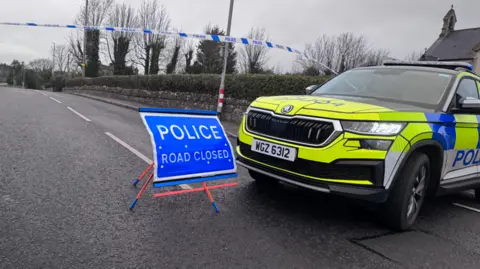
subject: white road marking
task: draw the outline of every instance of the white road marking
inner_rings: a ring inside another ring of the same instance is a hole
[[[92,121],[91,120],[81,114],[70,107],[67,107],[67,108],[76,114],[83,119],[88,122]]]
[[[105,134],[127,149],[129,150],[150,165],[153,161],[128,144],[119,138],[115,136],[109,132],[105,132]],[[192,189],[192,187],[186,184],[182,184],[181,183],[180,188],[185,189]]]
[[[40,93],[46,96],[48,96],[43,92],[38,90],[34,90],[35,92]]]
[[[464,205],[457,203],[453,203],[453,205],[467,209],[475,212],[480,213],[480,209],[475,208]]]
[[[51,99],[55,101],[56,102],[61,104],[62,103],[58,100],[52,97],[48,97]]]

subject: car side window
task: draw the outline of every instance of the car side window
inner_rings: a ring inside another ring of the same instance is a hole
[[[479,92],[478,90],[476,81],[472,79],[468,78],[463,78],[465,79],[462,79],[457,89],[456,96],[457,94],[457,103],[461,98],[472,97],[478,99],[479,99]]]

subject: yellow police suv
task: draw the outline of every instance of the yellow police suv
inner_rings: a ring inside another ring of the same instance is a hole
[[[467,189],[475,189],[476,197],[480,201],[480,138],[480,76],[473,73],[471,64],[458,62],[409,62],[389,61],[380,66],[356,68],[336,76],[306,95],[260,97],[251,103],[242,120],[237,139],[237,163],[249,170],[250,175],[259,183],[268,184],[281,181],[320,192],[338,194],[381,204],[381,217],[391,229],[402,231],[412,226],[427,194],[439,195]]]

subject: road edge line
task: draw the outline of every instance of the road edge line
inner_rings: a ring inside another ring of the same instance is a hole
[[[67,106],[67,108],[78,116],[85,120],[85,121],[90,122],[91,122],[91,120],[78,112],[72,108]]]
[[[62,102],[52,97],[48,97],[51,99],[60,104],[62,103]]]

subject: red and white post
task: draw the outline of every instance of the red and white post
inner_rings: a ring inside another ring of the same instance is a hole
[[[229,50],[229,44],[226,42],[224,42],[224,55],[223,53],[224,59],[223,68],[221,76],[221,81],[220,85],[218,102],[217,107],[217,112],[219,116],[221,115],[224,101],[225,76],[226,74],[228,58]],[[229,12],[227,28],[227,33],[225,35],[230,36],[231,25],[233,12],[234,0],[230,0]]]
[[[222,111],[224,100],[224,87],[222,86],[219,90],[219,95],[217,107],[217,112],[220,114]]]

